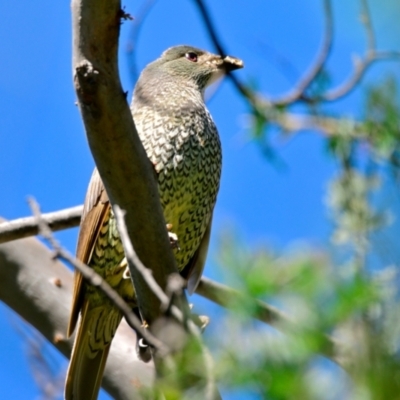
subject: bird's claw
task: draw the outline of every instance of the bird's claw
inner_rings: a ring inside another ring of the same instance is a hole
[[[193,321],[200,330],[203,333],[205,329],[208,325],[210,321],[210,319],[208,316],[204,315],[192,314],[192,319]]]
[[[177,249],[179,252],[180,250],[178,236],[170,230],[172,230],[172,224],[167,224],[166,226],[168,233],[169,238],[172,250],[173,249]]]

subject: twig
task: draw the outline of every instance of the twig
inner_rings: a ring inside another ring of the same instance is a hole
[[[354,63],[354,70],[351,76],[343,83],[336,88],[329,91],[323,95],[317,100],[321,101],[330,102],[336,101],[344,97],[352,92],[356,87],[356,86],[361,80],[369,67],[374,63],[378,61],[387,60],[400,60],[400,52],[394,51],[373,51],[368,53],[362,61],[358,57]]]
[[[331,0],[324,0],[325,28],[324,38],[322,44],[321,49],[315,60],[314,64],[305,75],[298,83],[293,91],[286,95],[278,99],[266,98],[262,98],[257,95],[251,95],[252,91],[236,77],[232,74],[228,74],[229,78],[239,92],[245,96],[252,104],[252,105],[258,109],[261,103],[265,103],[269,106],[282,106],[294,103],[299,100],[311,101],[305,94],[306,90],[321,71],[329,55],[331,49],[333,36],[333,22]],[[204,0],[193,0],[197,6],[210,38],[218,52],[222,55],[227,55],[226,51],[221,42],[217,34],[209,13],[203,1]]]
[[[129,36],[128,51],[130,61],[129,64],[129,69],[132,83],[132,87],[137,80],[139,75],[137,68],[136,61],[136,48],[134,47],[138,42],[138,38],[144,21],[155,4],[157,0],[147,0],[141,7],[135,16],[134,23],[133,21],[131,32]]]
[[[361,14],[361,21],[365,28],[367,39],[367,48],[363,58],[356,58],[354,62],[354,70],[348,79],[336,88],[332,89],[323,95],[317,100],[328,101],[335,101],[349,94],[353,90],[360,81],[369,67],[375,62],[383,60],[400,60],[400,51],[380,51],[376,49],[376,39],[369,7],[367,0],[361,0],[361,5],[362,9]]]
[[[258,300],[247,297],[242,294],[238,291],[220,283],[211,280],[203,276],[196,290],[196,293],[226,308],[233,308],[237,305],[243,304],[244,300],[248,305],[251,301],[251,307],[247,307],[251,310],[253,317],[261,321],[272,325],[278,321],[289,320],[288,316],[274,307]]]
[[[13,240],[19,239],[38,234],[39,228],[37,218],[33,217],[24,217],[26,218],[21,218],[10,221],[0,222],[0,244]],[[77,206],[50,213],[42,214],[41,217],[46,223],[52,231],[57,231],[77,226],[79,224],[83,208],[83,206]]]
[[[153,276],[152,271],[145,266],[141,261],[137,255],[129,238],[126,227],[124,218],[125,212],[118,205],[114,205],[113,209],[116,220],[117,221],[118,229],[124,248],[125,255],[127,259],[129,265],[133,265],[136,270],[141,274],[144,280],[148,286],[158,298],[160,301],[162,306],[166,307],[169,301],[168,297],[161,288],[156,281]]]
[[[376,49],[376,42],[375,33],[373,28],[371,16],[369,7],[368,2],[368,0],[361,0],[361,21],[364,25],[366,30],[367,40],[367,47],[369,51],[372,51]]]
[[[367,0],[362,0],[362,21],[366,27],[368,44],[366,54],[363,60],[358,59],[355,63],[354,71],[345,82],[321,95],[312,98],[306,95],[306,91],[323,68],[330,52],[333,39],[333,22],[331,1],[324,0],[325,32],[320,51],[313,65],[290,93],[280,98],[272,98],[261,94],[255,91],[238,79],[236,75],[228,74],[228,77],[236,89],[248,102],[254,115],[264,118],[266,122],[271,122],[276,124],[286,131],[290,131],[306,129],[317,129],[328,134],[336,133],[337,124],[333,124],[334,118],[303,116],[299,117],[288,113],[284,114],[273,112],[276,106],[288,106],[298,101],[302,101],[311,104],[319,102],[326,102],[337,101],[350,93],[360,81],[370,66],[377,61],[388,60],[400,60],[400,51],[376,51],[376,42]],[[199,11],[209,36],[217,51],[223,55],[227,53],[219,37],[203,0],[193,0]]]
[[[65,261],[79,271],[90,284],[97,287],[104,292],[104,293],[122,313],[130,326],[136,331],[151,345],[162,352],[166,352],[165,345],[151,334],[151,333],[144,329],[141,322],[119,294],[99,275],[92,269],[77,259],[64,249],[61,246],[55,238],[46,222],[42,217],[38,203],[33,198],[29,198],[28,202],[33,214],[37,221],[40,235],[48,242],[55,252],[55,257]]]
[[[185,317],[184,313],[175,305],[170,305],[170,297],[163,291],[154,278],[150,269],[149,269],[142,263],[137,255],[129,238],[124,218],[125,213],[118,205],[114,205],[113,208],[114,214],[116,219],[121,240],[123,244],[125,255],[128,262],[129,266],[134,268],[142,275],[143,279],[160,301],[163,309],[166,310],[168,309],[174,318],[185,326],[201,348],[206,369],[205,378],[206,382],[206,386],[204,394],[204,399],[214,399],[219,396],[215,389],[215,383],[212,371],[212,361],[201,340],[201,334],[200,330],[192,320]],[[175,287],[175,291],[179,290],[179,288]]]
[[[294,103],[299,100],[303,100],[306,102],[312,102],[312,99],[306,95],[306,91],[321,71],[322,71],[331,51],[333,38],[333,23],[332,6],[330,0],[324,0],[325,30],[321,48],[316,58],[314,63],[306,74],[300,80],[293,91],[279,99],[273,100],[272,103],[277,106],[283,106]]]
[[[163,291],[154,278],[151,270],[146,267],[140,260],[137,255],[130,240],[128,235],[124,218],[125,213],[118,205],[114,205],[113,210],[116,219],[121,240],[123,244],[125,255],[129,265],[136,269],[141,275],[143,279],[159,300],[163,309],[169,308],[172,314],[179,322],[184,323],[185,319],[183,312],[173,305],[169,307],[170,300],[168,295]],[[200,336],[200,332],[197,326],[189,321],[188,326],[189,330],[193,335]]]

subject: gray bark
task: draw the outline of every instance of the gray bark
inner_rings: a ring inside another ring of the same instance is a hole
[[[73,70],[75,87],[89,145],[108,195],[112,204],[118,204],[126,213],[126,223],[129,237],[141,261],[152,270],[155,280],[165,291],[168,276],[178,270],[171,250],[158,193],[153,167],[148,159],[135,127],[119,77],[117,52],[122,11],[120,0],[72,0],[73,31]],[[135,285],[139,308],[144,319],[150,324],[160,316],[160,301],[134,267],[130,265],[131,272]]]
[[[70,311],[73,273],[63,263],[52,259],[53,253],[36,239],[30,238],[18,240],[0,245],[0,299],[42,334],[64,355],[69,358],[73,339],[67,339],[65,334]],[[137,359],[135,348],[136,337],[133,331],[123,321],[117,333],[112,345],[103,381],[103,387],[116,399],[126,399],[139,398],[137,391],[140,386],[149,387],[153,384],[154,374],[153,364],[145,364]]]
[[[29,217],[25,217],[16,219],[12,221],[6,221],[0,222],[0,243],[4,243],[12,240],[24,238],[38,234],[39,230],[37,218],[33,216]],[[73,207],[59,211],[42,214],[41,216],[52,231],[56,231],[78,226],[80,222],[83,206],[79,206]]]

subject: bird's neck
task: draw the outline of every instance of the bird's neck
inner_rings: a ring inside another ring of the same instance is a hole
[[[158,111],[164,111],[170,113],[181,113],[186,110],[191,111],[205,108],[203,93],[195,83],[190,81],[182,81],[178,79],[167,76],[159,76],[148,79],[141,78],[136,85],[132,102],[132,108],[137,109],[143,107],[156,109]]]

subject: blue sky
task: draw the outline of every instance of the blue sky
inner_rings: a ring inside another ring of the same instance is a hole
[[[0,4],[0,52],[2,59],[0,66],[0,181],[3,193],[0,199],[0,215],[9,219],[30,215],[25,197],[33,195],[46,213],[82,203],[94,164],[87,145],[72,83],[71,50],[71,19],[69,2],[44,0],[33,2],[25,0],[10,2],[3,0]],[[226,229],[235,229],[243,239],[251,243],[265,243],[283,250],[297,241],[306,241],[317,247],[327,245],[331,227],[324,201],[328,180],[334,175],[335,165],[325,151],[323,139],[315,132],[304,132],[292,138],[277,140],[278,154],[288,168],[273,167],[253,142],[247,129],[247,105],[225,81],[208,104],[220,132],[224,158],[222,182],[215,214],[211,251],[205,274],[216,278],[213,260],[218,235]],[[254,0],[244,3],[223,1],[207,2],[223,43],[231,54],[244,60],[246,68],[236,73],[244,80],[252,79],[263,92],[272,96],[285,93],[312,61],[320,43],[323,24],[321,1],[313,0],[264,1]],[[214,50],[191,1],[175,0],[159,0],[144,23],[136,48],[136,59],[140,70],[168,47],[178,44],[189,44]],[[1,336],[0,359],[9,361],[0,365],[0,383],[2,397],[16,399],[34,399],[39,393],[30,373],[26,357],[24,339],[15,331],[15,315],[4,306],[0,306],[0,326]],[[351,73],[352,54],[364,52],[365,34],[358,20],[359,2],[351,0],[344,2],[335,2],[335,40],[328,67],[334,85],[341,82]],[[384,8],[378,0],[370,2],[381,49],[398,49],[400,7],[395,0],[387,0]],[[122,29],[120,62],[123,87],[131,95],[134,82],[129,71],[128,46],[132,23],[124,22]],[[357,115],[361,110],[362,91],[357,91],[345,99],[329,106],[329,111]],[[389,72],[396,74],[398,63],[379,63],[369,71],[363,84],[376,82]],[[57,234],[61,241],[69,250],[74,251],[77,229]],[[125,2],[126,11],[136,16],[142,2]],[[211,304],[194,296],[193,300],[206,314]],[[289,59],[292,65],[282,72],[283,59]],[[66,361],[59,356],[60,368],[66,368]]]

